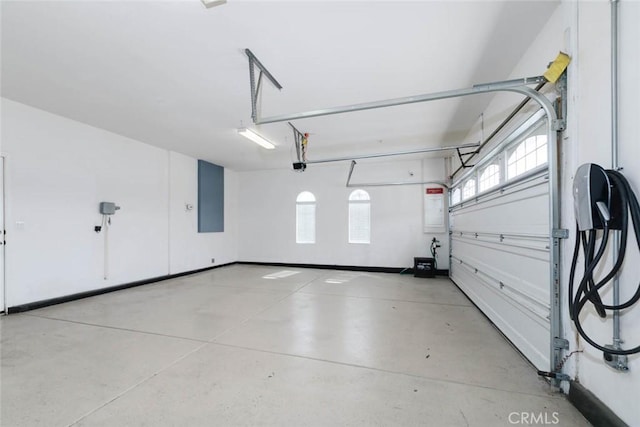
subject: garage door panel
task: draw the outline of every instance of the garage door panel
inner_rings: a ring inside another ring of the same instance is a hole
[[[454,207],[450,212],[451,250],[450,274],[452,279],[522,353],[539,369],[548,369],[550,353],[550,302],[549,197],[547,171],[539,169],[521,181],[497,191],[481,195]]]
[[[530,311],[523,309],[521,305],[506,296],[497,289],[487,284],[470,270],[461,265],[454,262],[451,267],[452,278],[459,287],[517,348],[539,369],[548,369],[549,363],[549,321],[533,315]]]
[[[544,253],[534,252],[530,253],[506,251],[498,245],[490,246],[482,244],[471,244],[456,240],[452,254],[453,260],[459,260],[493,279],[496,283],[513,290],[533,300],[549,309],[549,294],[548,277],[541,276],[539,272],[548,268],[548,252]],[[500,264],[495,263],[497,258],[501,260]]]
[[[530,184],[523,192],[499,194],[478,202],[470,202],[454,210],[451,227],[455,230],[467,230],[503,233],[528,233],[542,235],[548,235],[549,225],[548,210],[549,198],[546,180],[541,177],[534,183]]]

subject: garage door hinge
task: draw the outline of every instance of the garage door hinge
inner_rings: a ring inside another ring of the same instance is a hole
[[[554,131],[564,131],[566,127],[566,121],[563,119],[554,119],[552,123],[552,127]]]
[[[552,237],[556,238],[565,239],[569,237],[569,230],[567,229],[554,229],[552,233]]]
[[[556,337],[554,339],[554,348],[559,349],[569,349],[569,341],[565,339]]]

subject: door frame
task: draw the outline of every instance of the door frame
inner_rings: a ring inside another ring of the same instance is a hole
[[[6,230],[5,223],[6,225],[5,194],[5,177],[6,155],[0,153],[0,314],[7,314],[6,293],[6,265],[5,261],[6,255]]]

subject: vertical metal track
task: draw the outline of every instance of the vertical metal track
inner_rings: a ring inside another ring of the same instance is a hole
[[[561,244],[560,211],[559,159],[558,140],[558,132],[563,130],[557,119],[549,119],[548,134],[549,190],[550,200],[550,240],[551,284],[550,295],[551,299],[550,326],[550,351],[551,355],[550,359],[551,371],[555,373],[562,359],[562,348],[556,343],[563,338],[563,333],[561,321],[561,283],[560,248]],[[560,386],[559,375],[553,382],[556,387]]]
[[[620,170],[618,154],[619,149],[618,134],[618,26],[618,0],[611,0],[611,157],[612,169]],[[620,314],[619,310],[614,310],[612,315],[613,317],[613,331],[612,342],[614,349],[621,349]],[[619,275],[616,274],[613,280],[612,305],[619,305],[620,301],[620,288]],[[619,255],[620,231],[615,230],[613,237],[613,263],[617,262]],[[624,370],[626,367],[626,358],[619,358],[617,369]]]

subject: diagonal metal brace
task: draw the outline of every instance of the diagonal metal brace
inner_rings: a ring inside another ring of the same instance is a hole
[[[254,123],[257,121],[257,100],[260,92],[262,76],[264,75],[277,89],[281,90],[282,86],[248,48],[245,51],[249,61],[250,89],[251,93],[251,102],[252,112],[251,116]],[[260,71],[258,83],[256,86],[255,75],[255,68],[256,66]]]
[[[472,156],[476,154],[477,150],[470,152],[465,153],[461,153],[460,148],[456,148],[456,151],[461,164],[462,169],[463,168],[469,168],[474,166],[476,165],[471,165],[467,164],[467,162],[471,157]],[[470,156],[466,158],[468,159],[464,159],[463,156]]]

